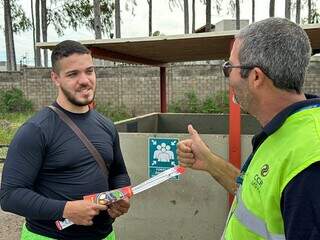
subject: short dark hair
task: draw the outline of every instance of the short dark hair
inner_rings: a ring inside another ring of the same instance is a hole
[[[59,70],[58,61],[61,59],[69,56],[76,53],[79,54],[91,54],[90,50],[82,44],[76,41],[70,40],[65,40],[56,45],[52,52],[51,57],[52,70],[57,73],[59,72]]]

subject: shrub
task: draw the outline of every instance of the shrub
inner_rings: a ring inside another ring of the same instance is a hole
[[[201,104],[200,100],[197,97],[194,91],[190,91],[192,92],[185,93],[184,98],[172,103],[172,104],[169,105],[169,112],[177,112],[194,113],[199,112],[199,111]]]
[[[32,111],[33,107],[33,105],[31,101],[26,99],[23,92],[19,89],[17,88],[13,88],[5,91],[1,90],[0,93],[0,112],[6,113],[21,112],[28,112]]]
[[[203,101],[201,104],[199,111],[199,112],[206,113],[228,113],[229,109],[228,95],[226,91],[218,91],[212,96],[207,96]]]
[[[133,117],[133,114],[131,113],[130,112],[125,105],[121,105],[120,107],[117,107],[109,103],[100,103],[102,104],[97,104],[97,108],[96,106],[97,111],[109,118],[113,121],[115,122],[121,120],[127,119]]]
[[[216,92],[213,96],[208,96],[203,100],[201,101],[196,95],[194,91],[192,91],[185,94],[184,98],[181,99],[169,105],[169,112],[173,112],[196,113],[226,113],[230,110],[229,109],[228,95],[226,91],[220,91]]]

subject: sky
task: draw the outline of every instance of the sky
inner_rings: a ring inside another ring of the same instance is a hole
[[[184,34],[184,14],[182,9],[178,7],[174,7],[170,9],[168,0],[153,0],[153,32],[158,30],[165,35]],[[148,7],[147,0],[136,0],[137,4],[134,9],[134,15],[129,11],[125,11],[125,0],[121,0],[121,38],[144,37],[148,36]],[[32,31],[14,35],[17,64],[22,61],[27,64],[33,64]],[[87,40],[94,39],[94,32],[84,28],[80,29],[76,32],[71,29],[66,30],[64,36],[60,37],[56,34],[53,28],[49,26],[48,33],[48,42],[54,41],[55,42],[67,39],[80,40]],[[235,18],[227,8],[229,0],[224,0],[222,6],[222,11],[218,14],[213,8],[211,17],[212,25],[224,19],[228,19]],[[256,0],[256,10],[255,19],[258,21],[267,18],[269,13],[269,0]],[[205,25],[205,5],[200,0],[196,0],[196,29]],[[251,0],[240,0],[240,18],[251,20]],[[284,17],[284,0],[275,1],[275,17]],[[30,0],[18,0],[26,12],[27,16],[31,19]],[[5,47],[4,34],[0,34],[0,61],[4,60],[5,52]],[[189,28],[191,33],[192,21],[191,0],[189,0]],[[1,9],[0,14],[0,22],[1,30],[3,31],[4,20],[3,17],[3,12]],[[300,14],[306,18],[306,5]],[[319,1],[318,1],[318,10],[320,7]],[[50,9],[50,3],[46,6]],[[212,5],[214,5],[214,0],[212,0]],[[182,4],[184,0],[180,0]]]

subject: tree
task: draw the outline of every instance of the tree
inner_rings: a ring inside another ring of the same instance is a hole
[[[299,24],[300,24],[300,20],[301,6],[301,0],[296,0],[296,23]]]
[[[310,24],[311,23],[311,19],[312,5],[312,1],[310,0],[308,0],[308,23]]]
[[[58,35],[62,35],[63,30],[67,27],[62,24],[61,19],[63,12],[59,9],[47,9],[47,0],[36,0],[35,5],[33,0],[31,0],[31,13],[32,25],[31,23],[33,34],[33,38],[34,58],[35,66],[41,66],[41,53],[40,49],[35,46],[35,43],[40,41],[41,37],[43,42],[47,42],[48,38],[48,26],[52,23],[55,29]],[[43,52],[43,62],[45,67],[48,67],[48,51],[46,48]],[[51,3],[57,1],[51,0]],[[40,30],[41,27],[41,32]]]
[[[48,26],[47,11],[46,0],[41,0],[41,20],[42,38],[43,42],[47,42],[47,30]],[[46,48],[43,53],[44,53],[44,66],[47,67],[48,67],[48,51]]]
[[[312,1],[310,0],[308,0],[308,23],[310,24],[311,23],[311,19],[312,5]]]
[[[285,0],[285,18],[289,19],[290,21],[291,17],[291,0]]]
[[[5,37],[6,52],[7,62],[7,70],[9,71],[16,70],[16,61],[14,44],[13,31],[12,22],[11,9],[11,5],[9,0],[4,0],[4,17]]]
[[[120,20],[120,0],[115,0],[115,24],[116,38],[121,38]]]
[[[18,34],[29,30],[31,29],[31,23],[29,19],[27,17],[21,5],[16,2],[16,0],[10,0],[11,6],[11,12],[12,24],[13,32],[14,34]]]
[[[188,0],[183,0],[183,8],[180,0],[169,0],[169,7],[172,12],[173,7],[177,7],[184,11],[184,33],[187,34],[189,33],[189,7]]]
[[[230,0],[228,9],[231,10],[231,13],[234,18],[235,15],[236,21],[236,29],[240,29],[240,1],[238,0]],[[219,13],[221,9],[221,2],[216,0],[216,4],[217,12]],[[229,14],[229,11],[228,12]]]
[[[33,42],[34,58],[34,63],[36,63],[36,49],[35,42],[36,44],[35,39],[35,24],[34,19],[33,0],[31,0],[31,10],[32,26]]]
[[[149,20],[148,24],[149,28],[149,36],[152,36],[152,0],[147,0],[147,2],[149,6]]]
[[[192,33],[196,32],[195,31],[195,0],[192,0]]]
[[[318,24],[320,23],[320,13],[318,12],[314,9],[312,11],[311,17],[312,15],[311,19],[311,23]]]
[[[239,30],[240,28],[240,5],[239,0],[236,0],[236,29]]]
[[[320,14],[319,12],[320,8],[317,12],[315,1],[308,0],[306,1],[308,9],[308,13],[307,17],[302,19],[302,23],[304,24],[306,23],[311,24],[320,23]]]
[[[270,0],[269,5],[269,17],[274,17],[275,7],[275,0]]]
[[[40,38],[40,0],[35,0],[35,28],[36,42],[40,42],[41,41]],[[35,65],[36,67],[40,67],[41,65],[41,55],[40,48],[38,47],[36,47],[36,54],[35,61],[36,59]]]
[[[67,26],[71,27],[76,31],[80,26],[84,26],[90,31],[94,30],[95,26],[94,17],[94,7],[90,0],[79,0],[77,1],[70,1],[65,3],[60,11],[62,14],[57,18],[62,24],[59,23],[60,27],[65,27]],[[115,5],[108,0],[100,0],[100,7],[101,13],[100,17],[101,21],[101,34],[111,34],[111,30],[113,23],[112,18],[113,12]]]
[[[14,34],[18,34],[25,31],[29,30],[31,27],[31,21],[27,18],[25,13],[21,5],[14,0],[2,0],[1,3],[3,5],[4,13],[4,24],[5,42],[6,48],[7,66],[7,70],[16,70],[16,60],[14,42]]]
[[[188,0],[184,0],[184,33],[187,34],[189,33],[189,7]]]
[[[252,0],[252,23],[256,22],[255,21],[255,0]]]
[[[100,39],[102,38],[101,29],[101,21],[100,14],[101,16],[100,4],[100,0],[94,0],[94,27],[95,35],[95,39]]]
[[[205,31],[208,32],[211,30],[211,0],[206,0],[206,24]]]
[[[62,36],[64,34],[63,32],[67,27],[68,23],[66,14],[65,10],[65,6],[62,6],[62,10],[59,6],[59,8],[47,8],[47,14],[48,26],[51,25],[52,25],[58,35],[58,36]]]

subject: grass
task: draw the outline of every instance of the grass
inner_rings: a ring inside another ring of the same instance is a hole
[[[19,127],[28,119],[34,114],[31,112],[29,113],[1,113],[0,116],[0,145],[9,145]],[[3,167],[2,160],[6,157],[7,151],[7,147],[0,147],[0,171],[2,171],[2,165]]]
[[[28,119],[34,114],[32,113],[1,113],[0,118],[0,144],[2,144],[6,145],[10,143],[14,135],[19,127]]]

